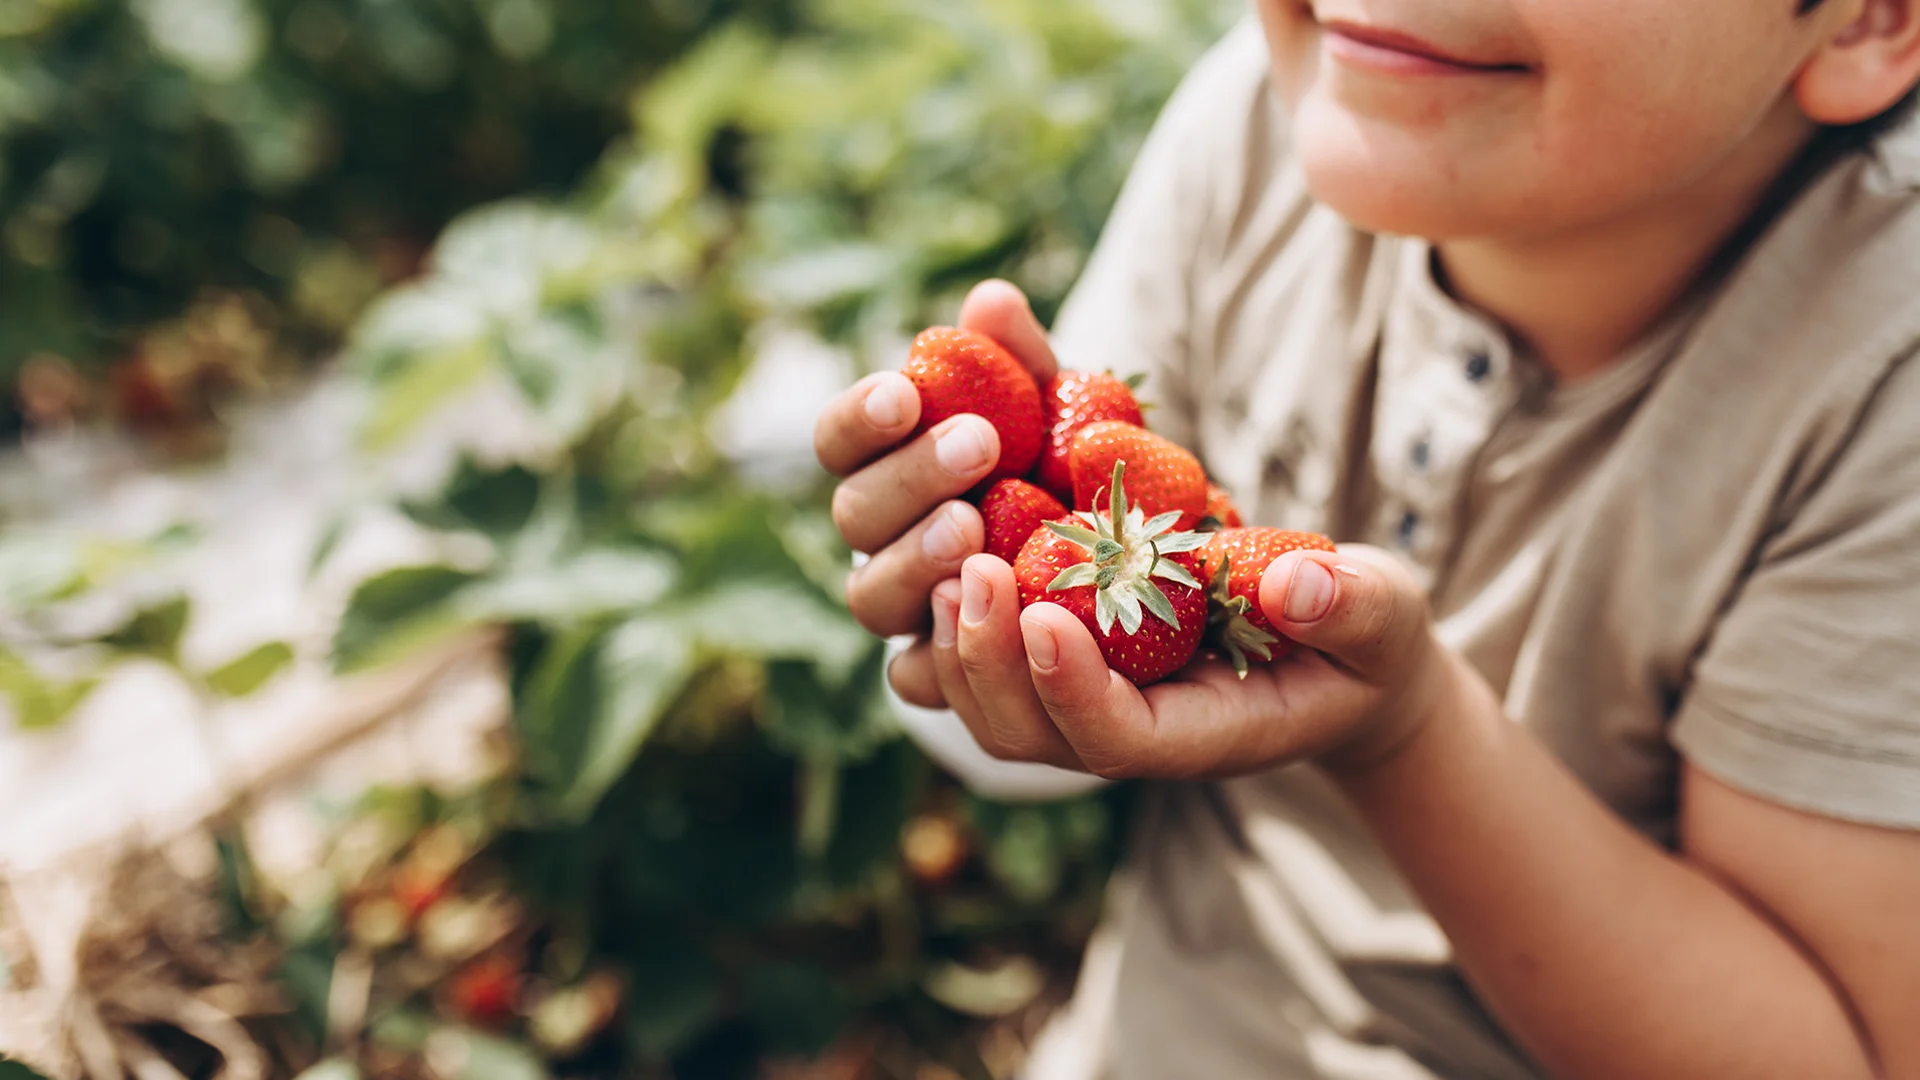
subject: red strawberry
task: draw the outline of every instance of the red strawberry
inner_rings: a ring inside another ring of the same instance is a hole
[[[1125,462],[1116,462],[1108,489],[1112,493],[1105,513],[1081,512],[1048,524],[1030,537],[1014,563],[1022,608],[1043,601],[1057,603],[1077,616],[1096,636],[1108,666],[1141,687],[1156,682],[1184,667],[1198,649],[1206,622],[1206,595],[1194,573],[1201,565],[1193,552],[1207,541],[1203,534],[1172,531],[1180,514],[1170,511],[1148,520],[1139,506],[1129,507],[1122,481]]]
[[[479,958],[453,974],[446,986],[447,1000],[456,1014],[470,1022],[486,1026],[499,1026],[512,1018],[519,1000],[523,979],[521,968],[511,959],[498,953]]]
[[[1226,490],[1209,481],[1207,504],[1203,520],[1209,520],[1219,528],[1241,528],[1244,523],[1239,510]]]
[[[1107,501],[1103,493],[1117,463],[1125,463],[1137,506],[1150,517],[1178,510],[1177,529],[1190,529],[1203,517],[1207,504],[1207,481],[1205,472],[1195,455],[1174,443],[1143,428],[1118,421],[1100,421],[1085,426],[1076,437],[1070,454],[1075,510],[1090,510]]]
[[[1023,480],[1005,479],[994,484],[980,501],[980,511],[985,524],[985,551],[1012,564],[1029,537],[1047,521],[1065,516],[1069,512],[1061,502],[1044,490]]]
[[[1132,391],[1139,385],[1139,376],[1125,381],[1109,373],[1064,370],[1042,388],[1043,424],[1048,434],[1033,478],[1036,483],[1065,501],[1073,498],[1073,481],[1070,466],[1070,453],[1075,436],[1088,424],[1111,419],[1144,427],[1143,412]]]
[[[1238,672],[1244,677],[1249,653],[1263,660],[1277,660],[1289,654],[1295,645],[1280,635],[1259,604],[1260,581],[1268,566],[1282,555],[1295,550],[1332,551],[1336,548],[1329,538],[1317,534],[1258,527],[1225,529],[1212,533],[1200,552],[1204,576],[1210,581],[1210,643],[1228,654]]]
[[[937,326],[921,333],[916,339],[902,372],[913,382],[921,397],[921,416],[915,434],[920,434],[952,416],[973,413],[989,421],[999,434],[1000,459],[986,481],[1025,476],[1039,456],[1044,436],[1039,388],[1029,372],[1012,355],[991,339],[973,332]]]

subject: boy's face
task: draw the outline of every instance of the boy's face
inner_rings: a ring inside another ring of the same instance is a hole
[[[1293,145],[1317,197],[1365,229],[1435,238],[1545,236],[1609,220],[1713,183],[1711,178],[1813,130],[1785,93],[1795,73],[1832,27],[1820,16],[1799,17],[1791,0],[1256,0],[1269,44],[1276,84],[1291,107]]]

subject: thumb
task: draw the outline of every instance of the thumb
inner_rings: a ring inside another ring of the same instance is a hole
[[[1412,658],[1428,634],[1430,620],[1425,595],[1404,564],[1380,549],[1352,544],[1333,552],[1291,552],[1274,561],[1263,574],[1259,593],[1262,610],[1280,633],[1303,645],[1326,654],[1369,681],[1388,676]]]
[[[1033,312],[1025,293],[1005,280],[990,279],[975,285],[963,302],[959,318],[960,327],[992,338],[1016,357],[1042,386],[1057,373],[1058,365],[1046,332]]]

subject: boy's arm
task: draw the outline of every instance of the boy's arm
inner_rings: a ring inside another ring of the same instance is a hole
[[[1690,767],[1685,778],[1682,853],[1668,854],[1623,824],[1526,731],[1506,721],[1484,685],[1472,677],[1453,680],[1460,690],[1401,751],[1373,768],[1334,774],[1450,938],[1460,965],[1498,1016],[1555,1078],[1673,1078],[1920,1078],[1920,917],[1920,834],[1852,824],[1787,809],[1737,792]]]

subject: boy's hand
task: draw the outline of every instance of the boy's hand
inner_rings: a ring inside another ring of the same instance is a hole
[[[967,559],[960,582],[943,582],[934,590],[932,651],[942,697],[961,715],[983,747],[996,756],[1088,770],[1107,778],[1222,778],[1312,757],[1335,769],[1363,769],[1394,754],[1449,700],[1466,671],[1433,636],[1424,594],[1399,562],[1379,549],[1349,545],[1336,553],[1294,552],[1275,561],[1261,581],[1261,605],[1280,631],[1306,647],[1276,665],[1256,664],[1243,681],[1224,660],[1203,659],[1169,681],[1140,689],[1109,669],[1092,634],[1076,617],[1054,604],[1036,604],[1021,612],[1011,567],[985,554]]]
[[[847,599],[853,615],[866,629],[883,636],[925,633],[933,586],[954,576],[966,558],[984,549],[984,527],[977,510],[960,498],[991,471],[999,455],[998,435],[988,422],[975,415],[958,416],[902,446],[920,419],[920,401],[913,384],[898,372],[883,372],[863,379],[826,406],[816,424],[816,453],[824,468],[843,479],[832,500],[833,518],[841,536],[854,549],[872,557],[847,580]],[[960,326],[993,338],[1019,359],[1044,384],[1058,367],[1044,333],[1021,291],[1004,281],[988,281],[974,287],[961,308]],[[895,659],[889,676],[903,699],[935,709],[944,705],[925,641]]]

